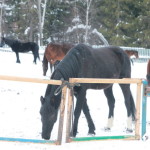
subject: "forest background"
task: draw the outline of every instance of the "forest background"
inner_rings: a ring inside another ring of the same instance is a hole
[[[87,43],[91,45],[103,45],[108,43],[111,45],[150,48],[150,0],[84,0],[0,0],[0,36],[10,37],[24,41],[30,41],[39,42],[40,45],[44,45],[52,41],[59,42],[83,43]],[[107,42],[105,44],[104,42],[105,38]]]

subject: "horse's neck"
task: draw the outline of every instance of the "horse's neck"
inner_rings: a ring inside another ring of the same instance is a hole
[[[7,39],[5,42],[7,45],[11,47],[14,43],[20,43],[16,40],[13,40]]]

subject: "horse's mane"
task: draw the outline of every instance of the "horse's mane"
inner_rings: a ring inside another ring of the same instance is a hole
[[[91,56],[90,50],[89,52],[88,50],[88,46],[87,46],[83,44],[78,44],[78,45],[72,48],[67,54],[64,58],[57,66],[54,72],[51,77],[53,80],[53,78],[58,79],[63,78],[64,80],[68,80],[70,78],[74,77],[78,77],[78,74],[80,74],[79,70],[82,65],[82,63],[86,58],[87,57]]]
[[[73,77],[77,76],[78,71],[80,66],[81,66],[80,63],[81,62],[80,59],[81,55],[77,56],[76,53],[79,50],[75,48],[74,48],[72,49],[71,49],[60,63],[59,63],[54,71],[51,76],[51,79],[58,80],[62,79],[67,80],[70,78],[68,77]],[[53,99],[55,91],[58,87],[58,85],[48,85],[45,93],[45,97],[50,95],[50,101],[51,105],[52,105],[57,109],[59,107],[60,103],[60,94],[59,94],[57,99],[55,96],[55,101],[53,101]]]
[[[5,38],[3,37],[4,40],[6,44],[11,46],[12,45],[16,43],[20,43],[20,41],[15,39]]]
[[[80,44],[77,46],[72,48],[67,54],[61,62],[59,63],[54,71],[51,76],[51,79],[58,80],[62,79],[67,80],[72,77],[77,77],[81,66],[81,64],[83,60],[86,56],[87,55],[85,54],[89,55],[86,46],[86,54],[85,52],[85,45],[81,44]],[[45,96],[50,94],[51,99],[50,103],[52,104],[50,105],[55,105],[55,108],[58,108],[60,104],[60,98],[57,98],[55,99],[55,103],[52,99],[52,98],[54,95],[55,90],[57,89],[58,85],[48,85],[45,95]],[[59,93],[58,97],[61,95]]]

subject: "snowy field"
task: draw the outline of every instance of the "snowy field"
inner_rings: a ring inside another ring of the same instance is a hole
[[[39,111],[40,107],[40,96],[45,94],[46,84],[30,83],[19,82],[11,81],[4,81],[0,80],[0,137],[26,138],[29,139],[41,139],[41,124]],[[108,108],[107,101],[104,95],[102,90],[88,90],[87,95],[89,108],[96,127],[96,136],[117,135],[126,135],[125,131],[126,123],[126,111],[123,96],[119,87],[116,83],[113,88],[116,100],[115,111],[114,126],[111,132],[104,132],[104,128],[106,124],[107,120],[108,112]],[[15,150],[35,150],[46,150],[51,149],[55,150],[59,149],[63,150],[86,149],[91,150],[89,149],[99,150],[101,149],[106,150],[104,149],[121,150],[119,149],[125,150],[128,148],[141,149],[148,150],[150,146],[149,138],[147,141],[130,141],[116,140],[102,141],[82,142],[70,143],[68,144],[64,143],[60,146],[44,144],[23,143],[17,142],[6,142],[0,141],[0,148],[4,150],[14,149]],[[37,60],[37,65],[33,64],[33,56],[30,54],[20,54],[21,65],[16,63],[16,58],[15,53],[5,52],[0,52],[0,75],[8,75],[24,77],[37,78],[42,79],[49,78],[50,74],[47,74],[47,77],[43,77],[42,72],[42,62]],[[146,63],[135,63],[132,66],[132,78],[145,78],[146,74]],[[83,137],[87,136],[88,129],[87,125],[86,120],[83,114],[82,114],[79,121],[79,132],[78,137]],[[51,140],[55,140],[57,137],[57,133],[58,123],[56,123],[53,130]],[[131,84],[131,88],[134,99],[136,98],[136,85]],[[148,122],[147,125],[148,130],[149,132],[150,125]],[[149,123],[150,116],[147,116]],[[41,61],[44,56],[41,55]],[[147,112],[150,114],[150,111]]]

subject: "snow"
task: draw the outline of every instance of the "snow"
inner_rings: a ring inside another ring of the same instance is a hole
[[[81,22],[81,21],[79,17],[80,16],[76,16],[72,21],[73,23],[77,23]]]
[[[46,84],[33,83],[29,83],[10,81],[4,81],[0,80],[0,132],[0,137],[30,138],[31,139],[41,139],[41,124],[39,111],[40,107],[40,96],[45,94]],[[123,131],[125,131],[126,123],[126,110],[124,104],[124,100],[119,86],[116,83],[114,86],[114,94],[116,99],[115,110],[114,125],[111,132],[104,132],[104,128],[107,122],[108,108],[107,102],[102,90],[88,90],[87,95],[88,100],[88,104],[90,108],[91,115],[94,121],[96,128],[96,136],[117,135],[129,135]],[[65,150],[83,149],[92,150],[90,149],[99,150],[101,149],[106,150],[110,149],[115,150],[125,150],[129,148],[132,149],[141,149],[148,150],[150,146],[149,139],[145,141],[139,140],[138,141],[122,140],[96,141],[84,142],[64,143],[60,146],[45,144],[24,143],[18,142],[8,142],[0,141],[0,148],[4,150],[14,149],[15,150],[47,150],[49,149],[58,150],[58,149]],[[50,74],[49,71],[46,77],[42,76],[42,62],[43,55],[40,56],[41,60],[37,62],[37,65],[33,64],[33,57],[30,53],[20,54],[21,65],[16,63],[16,58],[15,53],[5,52],[0,52],[0,75],[10,75],[15,76],[35,78],[44,79],[49,79]],[[135,63],[132,66],[132,78],[145,78],[146,74],[146,63]],[[85,118],[85,117],[82,113],[79,122],[79,132],[78,137],[83,137],[87,136],[88,127]],[[53,128],[51,140],[55,140],[57,136],[58,121]],[[131,85],[131,88],[134,100],[136,96],[136,85]],[[150,125],[147,123],[148,132],[149,131]],[[149,115],[147,117],[149,122]],[[150,135],[147,131],[148,136]],[[148,114],[150,114],[149,109]]]
[[[91,32],[97,34],[99,37],[104,43],[104,45],[108,46],[109,44],[107,40],[105,38],[102,33],[98,32],[97,29],[95,29]]]
[[[71,27],[70,26],[66,32],[67,33],[72,32],[77,29],[85,29],[86,28],[84,24],[78,24],[78,25]],[[90,29],[90,26],[87,27]]]
[[[25,35],[27,35],[30,29],[30,27],[27,27],[24,32]]]

